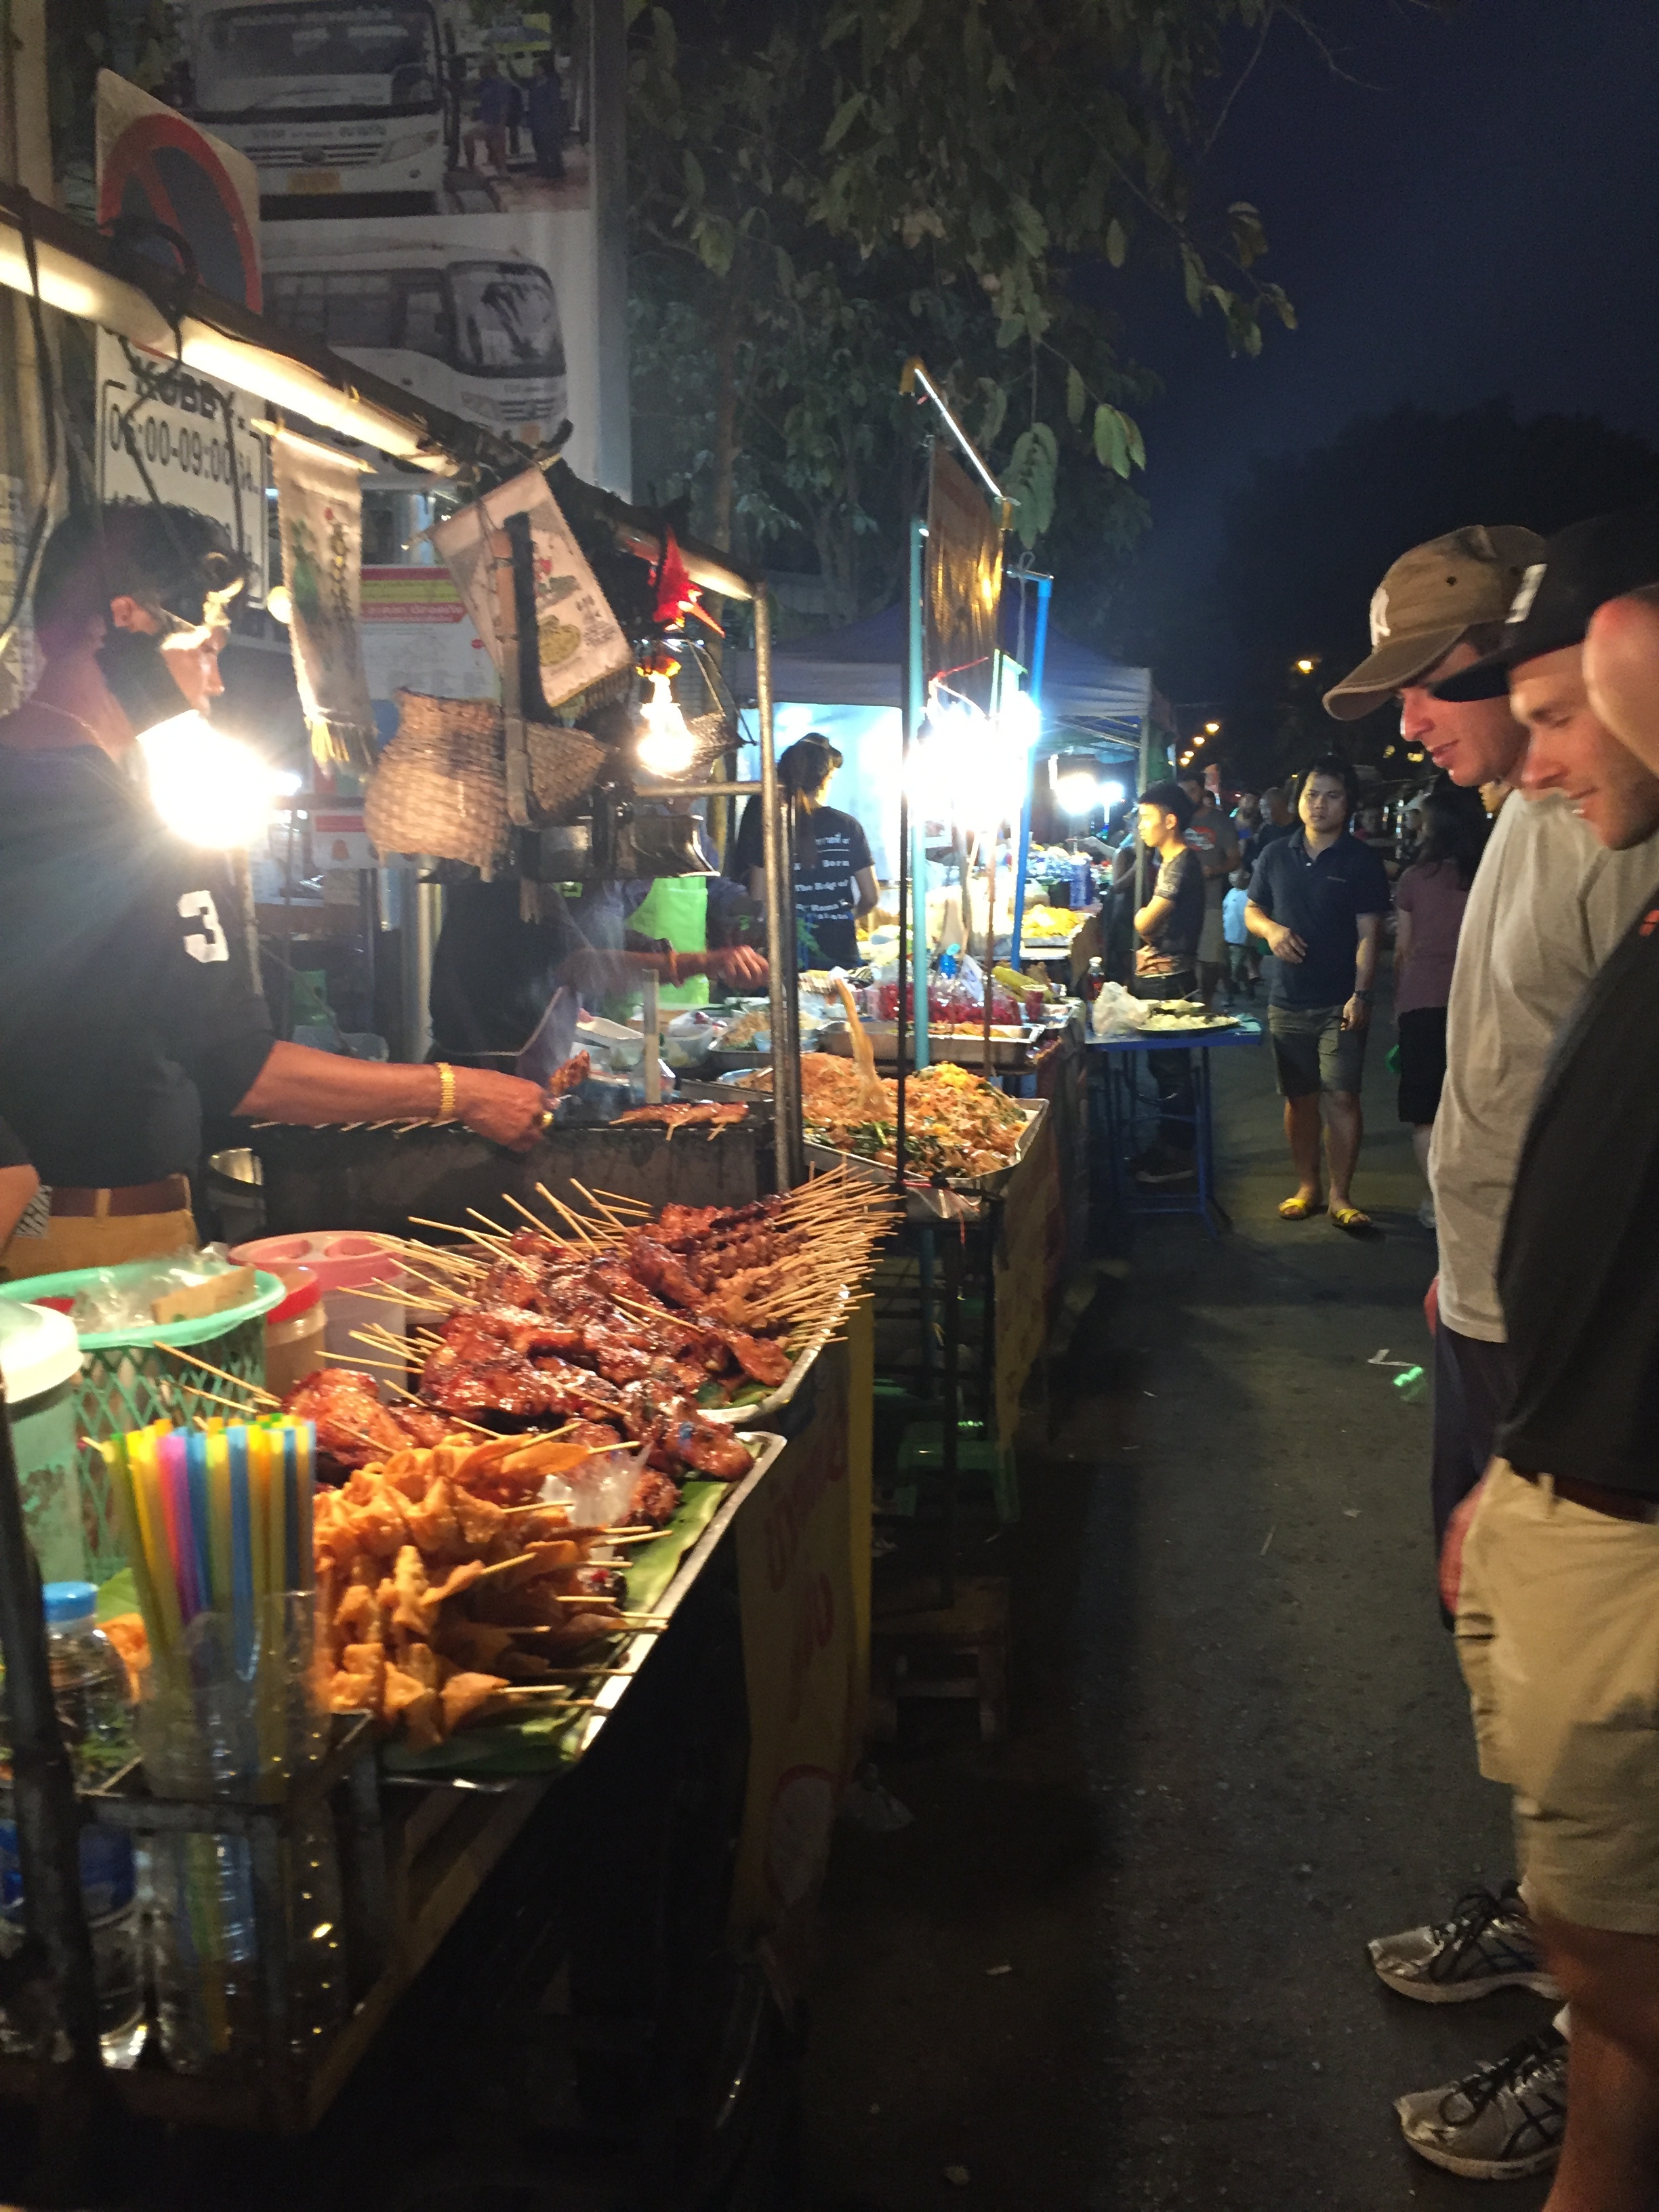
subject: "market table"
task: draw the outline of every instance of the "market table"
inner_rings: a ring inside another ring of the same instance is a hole
[[[1265,1034],[1261,1023],[1244,1018],[1231,1028],[1090,1038],[1086,1046],[1101,1079],[1091,1083],[1091,1127],[1096,1156],[1103,1149],[1110,1174],[1113,1207],[1128,1217],[1198,1213],[1213,1237],[1217,1221],[1231,1229],[1231,1218],[1215,1197],[1212,1100],[1210,1056],[1215,1051],[1259,1048]],[[1146,1055],[1152,1052],[1184,1049],[1194,1054],[1195,1188],[1190,1192],[1147,1192],[1136,1186],[1131,1170],[1141,1105],[1137,1073]]]

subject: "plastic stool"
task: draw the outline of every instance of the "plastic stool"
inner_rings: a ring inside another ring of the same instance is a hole
[[[957,1453],[958,1479],[969,1475],[988,1478],[992,1500],[998,1520],[1006,1525],[1018,1520],[1020,1514],[1017,1469],[1013,1451],[1004,1448],[977,1423],[963,1423],[958,1426]],[[921,1479],[942,1474],[944,1464],[944,1425],[940,1421],[911,1423],[906,1429],[900,1449],[892,1510],[904,1517],[915,1517]]]

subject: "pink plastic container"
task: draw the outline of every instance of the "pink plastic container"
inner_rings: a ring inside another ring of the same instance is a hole
[[[366,1232],[320,1231],[254,1240],[233,1249],[232,1261],[277,1272],[299,1266],[309,1270],[319,1281],[327,1316],[324,1343],[330,1362],[353,1366],[368,1358],[394,1358],[390,1349],[380,1354],[359,1340],[356,1333],[379,1329],[403,1336],[406,1308],[386,1293],[408,1281],[394,1242]],[[380,1378],[381,1397],[392,1398],[384,1373],[378,1368],[364,1369]]]

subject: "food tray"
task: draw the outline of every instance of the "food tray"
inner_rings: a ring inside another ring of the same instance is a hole
[[[461,1731],[432,1750],[413,1752],[394,1746],[381,1750],[381,1765],[387,1773],[412,1778],[469,1775],[503,1778],[553,1772],[574,1764],[592,1747],[636,1676],[662,1641],[660,1633],[629,1633],[622,1631],[602,1664],[618,1672],[586,1678],[596,1704],[576,1718],[495,1722]],[[686,1516],[692,1534],[672,1521],[659,1541],[680,1537],[683,1547],[661,1594],[639,1588],[642,1571],[650,1571],[645,1553],[635,1553],[629,1570],[629,1601],[664,1621],[671,1620],[744,1504],[787,1447],[784,1437],[744,1429],[740,1437],[754,1455],[754,1465],[740,1480],[728,1485],[688,1484],[699,1496]],[[720,1492],[709,1512],[708,1492]]]
[[[993,1198],[1002,1194],[1030,1148],[1048,1106],[1048,1100],[1013,1101],[1027,1123],[1019,1139],[1013,1160],[1002,1167],[972,1176],[954,1175],[947,1177],[945,1188],[958,1193]],[[894,1173],[892,1166],[860,1155],[843,1152],[811,1140],[809,1136],[804,1147],[808,1165],[823,1173],[844,1169],[856,1179],[885,1188],[893,1187]],[[912,1188],[925,1190],[932,1186],[914,1175],[908,1179]]]
[[[943,1036],[929,1027],[929,1060],[957,1064],[978,1073],[984,1066],[984,1042],[982,1034]],[[1019,1027],[1018,1037],[992,1037],[991,1064],[994,1068],[1024,1068],[1029,1066],[1032,1048],[1045,1024],[998,1024],[1001,1028]],[[897,1029],[896,1022],[864,1022],[878,1064],[896,1066],[897,1059]],[[842,1057],[853,1057],[851,1039],[846,1023],[830,1024],[822,1032],[818,1049]],[[907,1054],[907,1064],[913,1064],[913,1048]]]

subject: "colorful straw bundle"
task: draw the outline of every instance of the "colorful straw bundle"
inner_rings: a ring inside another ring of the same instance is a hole
[[[232,1622],[237,1671],[245,1675],[254,1663],[265,1600],[313,1586],[312,1522],[315,1453],[315,1424],[277,1419],[243,1426],[210,1423],[205,1431],[171,1430],[159,1423],[101,1444],[153,1655],[161,1659],[181,1650],[185,1632],[201,1613],[222,1614]]]

